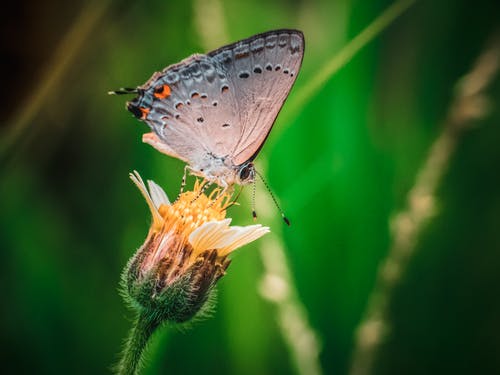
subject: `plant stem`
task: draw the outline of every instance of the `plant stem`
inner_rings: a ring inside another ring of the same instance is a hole
[[[432,145],[429,154],[417,176],[415,184],[408,194],[406,207],[396,214],[391,226],[392,244],[387,256],[379,268],[376,283],[369,299],[365,314],[357,329],[351,366],[350,375],[368,375],[374,372],[377,354],[391,328],[389,308],[393,295],[417,250],[417,244],[427,222],[435,213],[436,193],[460,139],[465,131],[478,119],[484,118],[488,113],[489,101],[485,91],[500,69],[500,41],[496,40],[482,53],[473,69],[460,81],[441,134]]]
[[[280,116],[280,126],[273,129],[273,139],[280,139],[277,135],[284,131],[289,124],[292,123],[292,119],[296,117],[298,112],[316,95],[319,90],[323,88],[331,77],[350,62],[353,57],[361,50],[384,31],[409,8],[417,1],[415,0],[397,0],[381,13],[359,33],[336,53],[318,69],[316,74],[308,79],[306,83],[296,89],[294,94],[287,100],[286,110]]]
[[[123,350],[121,359],[117,368],[117,374],[122,375],[136,375],[141,366],[143,354],[149,339],[160,323],[150,315],[143,313],[139,313],[131,329]]]
[[[320,359],[321,341],[309,320],[307,309],[300,299],[291,271],[287,262],[284,244],[280,239],[281,235],[277,235],[275,230],[273,235],[261,241],[260,252],[265,272],[260,285],[260,293],[262,297],[274,304],[276,312],[276,318],[287,348],[294,363],[297,374],[302,375],[323,375]],[[272,221],[272,217],[277,218],[275,214],[261,210],[259,217],[266,217],[266,222]],[[264,195],[266,191],[260,191],[260,196]]]

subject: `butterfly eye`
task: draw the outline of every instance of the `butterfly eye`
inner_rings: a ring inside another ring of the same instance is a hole
[[[250,178],[248,177],[253,177],[253,165],[254,164],[250,163],[245,165],[240,169],[239,173],[239,177],[240,181],[244,181],[248,179]]]

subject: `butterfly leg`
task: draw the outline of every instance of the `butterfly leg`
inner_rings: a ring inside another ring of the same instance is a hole
[[[237,193],[235,198],[231,200],[231,202],[224,208],[227,209],[233,206],[234,205],[239,205],[238,200],[243,190],[244,186],[245,185],[241,185],[240,189]]]
[[[216,199],[218,199],[223,196],[226,195],[233,196],[235,190],[234,185],[227,185],[224,180],[220,182],[221,184],[222,190],[219,190]]]
[[[195,202],[201,195],[205,193],[205,192],[213,183],[210,181],[206,181],[200,189],[200,190],[196,197],[191,200],[191,203]]]
[[[222,186],[221,184],[222,189],[218,188],[212,191],[211,195],[210,193],[210,198],[212,201],[211,205],[213,204],[220,199],[224,199],[224,197],[227,197],[226,203],[227,202],[231,201],[231,197],[234,195],[234,191],[235,191],[234,185],[230,185],[224,184],[222,181]],[[230,205],[225,207],[226,209],[236,203],[234,199],[233,202],[228,204]],[[238,194],[236,199],[238,198],[240,193],[241,193],[241,189]]]

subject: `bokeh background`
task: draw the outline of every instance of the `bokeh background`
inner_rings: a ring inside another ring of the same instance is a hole
[[[117,292],[121,269],[146,236],[150,218],[145,203],[127,176],[134,168],[161,184],[172,198],[178,190],[184,165],[139,142],[147,128],[123,108],[126,97],[107,96],[107,90],[142,84],[155,71],[194,53],[274,28],[299,28],[306,34],[306,52],[301,73],[267,143],[258,159],[275,193],[293,224],[288,229],[274,212],[261,218],[282,242],[297,298],[305,310],[305,320],[320,342],[319,369],[326,374],[349,374],[356,344],[356,330],[366,313],[380,267],[396,240],[389,223],[407,206],[407,198],[432,146],[444,129],[460,83],[499,31],[500,3],[493,1],[417,0],[321,85],[298,99],[302,91],[337,53],[390,5],[392,1],[284,1],[75,1],[11,2],[0,21],[2,65],[0,156],[0,355],[3,374],[108,374],[133,318]],[[407,266],[387,294],[386,318],[390,330],[379,346],[369,374],[500,373],[500,83],[493,75],[480,104],[481,116],[456,135],[456,145],[440,172],[433,215],[420,226]],[[291,349],[280,328],[277,305],[261,296],[264,241],[240,250],[218,288],[218,304],[213,316],[187,329],[168,327],[154,337],[144,374],[290,374],[297,372]],[[230,210],[236,224],[252,223],[248,201],[244,196],[241,206]],[[271,203],[266,193],[257,196],[257,209],[265,210]]]

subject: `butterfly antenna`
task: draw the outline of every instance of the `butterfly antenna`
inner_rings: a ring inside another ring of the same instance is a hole
[[[121,95],[132,94],[136,94],[138,93],[138,89],[136,88],[120,88],[120,89],[112,91],[108,91],[108,95]]]
[[[256,170],[255,171],[256,175],[257,174],[264,184],[270,195],[275,205],[279,211],[285,223],[289,226],[291,225],[289,220],[285,215],[283,211],[277,201],[277,200],[274,195],[268,184],[261,174]],[[254,210],[254,217],[256,217],[255,212]]]
[[[256,181],[254,178],[252,189],[252,196],[251,200],[252,214],[254,220],[258,219],[257,218],[257,215],[255,207],[256,188]],[[262,177],[261,178],[262,180]],[[266,185],[267,187],[267,184]]]

